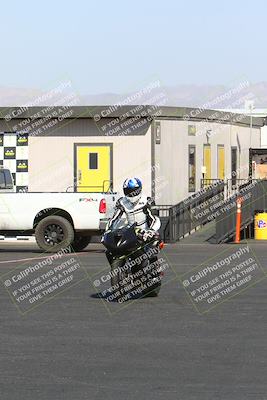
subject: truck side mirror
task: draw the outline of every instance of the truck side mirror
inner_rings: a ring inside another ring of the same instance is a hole
[[[0,170],[0,189],[5,189],[6,187],[5,178],[4,171],[2,170]]]

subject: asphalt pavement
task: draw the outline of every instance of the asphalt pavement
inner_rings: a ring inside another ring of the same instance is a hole
[[[132,299],[121,304],[109,298],[108,266],[101,244],[91,244],[85,251],[75,254],[62,254],[56,259],[41,253],[33,243],[0,244],[1,291],[0,342],[1,349],[0,378],[1,400],[130,400],[134,399],[149,400],[244,400],[248,399],[259,400],[267,399],[267,338],[266,322],[267,300],[267,274],[266,244],[252,242],[239,245],[181,244],[167,245],[161,254],[164,273],[162,289],[158,297]]]

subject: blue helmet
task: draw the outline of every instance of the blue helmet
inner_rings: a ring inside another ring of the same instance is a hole
[[[141,196],[142,188],[142,183],[140,179],[138,178],[129,178],[124,181],[123,188],[124,195],[132,202],[134,202],[138,201]]]

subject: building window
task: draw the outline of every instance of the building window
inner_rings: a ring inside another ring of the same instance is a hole
[[[234,188],[236,187],[237,179],[237,149],[236,147],[232,147],[231,150],[231,172],[232,184],[232,188]]]
[[[188,135],[191,136],[195,136],[196,134],[196,126],[194,125],[188,125]]]
[[[189,150],[188,152],[189,156],[189,160],[188,167],[189,165],[188,176],[188,191],[191,192],[195,192],[196,188],[196,149],[195,145],[189,145]]]
[[[98,169],[98,153],[89,153],[89,169]]]
[[[160,144],[161,142],[161,125],[159,121],[156,121],[155,126],[155,142],[156,144]]]

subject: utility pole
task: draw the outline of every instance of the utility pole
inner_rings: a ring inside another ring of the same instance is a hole
[[[249,109],[250,121],[250,135],[249,148],[253,147],[252,146],[252,122],[254,106],[254,101],[252,100],[250,100],[246,102],[245,107],[248,111]]]

